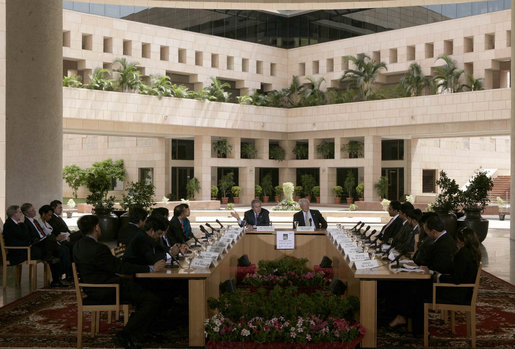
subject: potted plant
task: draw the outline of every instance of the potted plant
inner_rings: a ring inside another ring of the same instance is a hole
[[[93,163],[92,167],[86,170],[85,183],[91,194],[87,196],[87,204],[93,204],[94,212],[99,218],[99,222],[102,233],[102,239],[108,241],[115,240],[118,229],[118,217],[112,213],[115,199],[113,195],[108,197],[108,193],[112,186],[113,180],[124,180],[126,173],[123,160],[119,160],[114,163],[111,158],[106,160]]]
[[[186,189],[188,198],[190,200],[194,200],[195,194],[200,192],[200,184],[199,180],[195,177],[189,179],[186,185]]]
[[[67,218],[72,218],[73,212],[74,208],[75,210],[76,205],[75,201],[71,198],[67,201],[67,204],[68,210],[65,211],[66,213]]]
[[[304,143],[296,143],[295,147],[292,150],[292,151],[295,155],[297,160],[309,159],[308,158],[308,144]]]
[[[148,210],[153,206],[154,202],[154,198],[155,188],[152,183],[148,183],[144,181],[137,182],[131,182],[128,184],[127,193],[122,196],[121,206],[126,212],[120,215],[120,228],[124,227],[130,220],[128,211],[135,207],[139,207]]]
[[[221,177],[218,184],[219,184],[220,189],[222,197],[222,201],[223,205],[228,203],[228,198],[227,194],[229,189],[235,184],[233,178],[234,178],[234,174],[233,172],[229,172]]]
[[[318,153],[325,159],[334,159],[334,143],[323,140],[316,148]]]
[[[320,203],[320,186],[314,186],[312,189],[312,193],[316,200],[316,203]]]
[[[377,192],[380,197],[380,199],[386,198],[386,197],[388,193],[388,178],[385,176],[381,176],[378,181],[378,182],[374,184],[374,188],[375,188]]]
[[[444,224],[446,231],[450,233],[454,238],[457,225],[457,219],[456,214],[460,199],[461,192],[459,186],[454,179],[449,178],[446,173],[442,170],[436,183],[439,188],[439,193],[432,207],[432,210],[437,213]]]
[[[259,185],[255,185],[255,199],[260,199],[261,196],[263,191],[261,186]]]
[[[266,174],[263,178],[261,184],[263,195],[263,202],[266,203],[269,201],[269,195],[273,193],[272,192],[274,187],[272,183],[272,177],[270,174]]]
[[[253,143],[242,143],[241,146],[241,158],[250,159],[255,159],[257,156],[258,151],[257,150]]]
[[[232,150],[232,145],[228,143],[227,139],[222,139],[215,141],[212,146],[213,150],[215,153],[217,158],[226,158],[231,154]]]
[[[352,204],[353,202],[353,193],[355,186],[355,179],[353,174],[352,171],[348,171],[345,179],[344,186],[348,194],[347,200],[347,204]]]
[[[278,185],[274,187],[275,195],[275,202],[279,202],[283,193],[283,187],[282,185]]]
[[[269,148],[269,159],[275,160],[278,161],[283,161],[285,158],[285,151],[280,145],[276,144],[271,144]]]
[[[341,202],[341,197],[343,194],[343,189],[341,186],[337,185],[332,188],[332,192],[333,192],[335,196],[334,199],[335,204],[340,204]]]
[[[362,158],[364,154],[363,155],[363,151],[364,145],[363,147],[363,142],[359,141],[352,140],[347,143],[348,144],[343,144],[341,148],[341,150],[347,153],[350,159],[351,158]]]
[[[233,196],[233,200],[235,204],[239,204],[240,198],[239,198],[241,190],[241,187],[237,186],[233,186],[231,189],[231,192]]]
[[[79,187],[85,184],[85,179],[86,171],[82,169],[76,165],[68,165],[63,168],[62,175],[64,180],[68,186],[72,189],[74,198],[77,198],[77,194]]]
[[[475,231],[481,243],[485,239],[488,231],[488,220],[482,218],[481,213],[489,201],[488,197],[488,193],[493,187],[493,180],[487,175],[486,171],[478,170],[469,181],[468,185],[465,190],[462,191],[461,195],[461,204],[465,213],[465,224],[474,231]]]
[[[294,189],[295,197],[295,201],[299,201],[303,193],[303,187],[301,186],[295,186]]]
[[[211,195],[211,200],[215,200],[217,199],[218,191],[219,191],[217,186],[213,185],[211,185],[211,191],[210,189]]]
[[[356,187],[355,189],[359,199],[359,201],[364,201],[364,183],[359,183]]]
[[[306,199],[311,200],[312,189],[316,184],[315,178],[311,175],[309,174],[305,174],[301,176],[301,181],[303,189]]]
[[[502,199],[502,198],[498,196],[496,199],[498,206],[498,210],[499,220],[503,221],[507,212],[506,208],[507,206],[506,201]]]

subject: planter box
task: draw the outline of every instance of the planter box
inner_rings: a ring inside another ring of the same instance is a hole
[[[349,343],[339,343],[337,342],[333,343],[329,342],[309,343],[263,343],[263,344],[251,342],[220,342],[210,341],[206,344],[208,349],[351,349],[355,348],[362,338],[362,336]]]

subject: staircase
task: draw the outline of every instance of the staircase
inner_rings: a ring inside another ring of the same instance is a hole
[[[509,199],[510,195],[510,176],[498,176],[493,180],[494,184],[492,191],[488,192],[488,197],[491,201],[491,203],[496,203],[496,197],[500,197],[505,200]]]

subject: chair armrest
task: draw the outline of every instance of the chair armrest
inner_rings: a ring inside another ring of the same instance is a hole
[[[30,250],[30,246],[5,246],[5,249],[25,249]]]
[[[116,304],[117,311],[119,311],[120,305],[120,285],[118,284],[95,284],[83,283],[79,283],[78,286],[81,287],[100,288],[115,288],[116,294],[116,301],[115,306]]]
[[[456,288],[473,288],[477,285],[473,284],[462,284],[444,283],[433,283],[433,303],[432,301],[433,308],[436,307],[436,291],[437,287]]]

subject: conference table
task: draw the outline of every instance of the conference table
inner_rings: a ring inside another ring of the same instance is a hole
[[[244,231],[220,256],[216,264],[208,269],[198,269],[188,272],[180,268],[170,269],[156,273],[140,273],[135,276],[140,278],[187,279],[189,287],[189,346],[194,347],[205,347],[204,321],[215,313],[207,305],[207,298],[212,297],[219,298],[219,284],[231,278],[236,278],[238,258],[244,254],[248,255],[250,261],[256,264],[261,260],[273,260],[286,256],[290,256],[298,258],[307,258],[309,268],[319,264],[324,256],[330,257],[335,276],[347,283],[347,294],[359,297],[360,301],[360,308],[359,321],[367,331],[361,343],[361,347],[368,348],[377,346],[377,281],[382,280],[419,279],[429,279],[430,275],[427,270],[423,272],[399,272],[391,270],[388,262],[379,261],[378,266],[371,269],[356,269],[355,264],[351,263],[338,244],[326,230],[306,231],[295,231],[294,249],[276,249],[276,235],[293,229],[277,229],[273,231]]]

